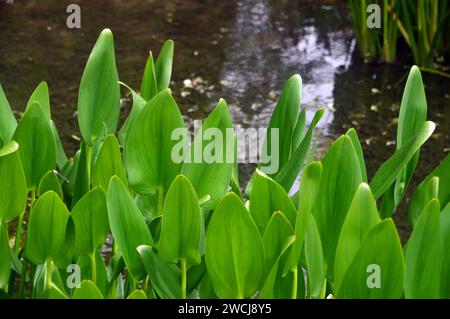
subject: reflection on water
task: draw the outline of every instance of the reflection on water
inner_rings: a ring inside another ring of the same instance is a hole
[[[222,96],[228,101],[236,125],[247,127],[266,127],[284,82],[293,74],[300,73],[303,79],[303,107],[307,108],[309,120],[317,108],[326,107],[330,110],[321,122],[317,156],[321,157],[331,141],[351,127],[355,127],[360,136],[366,157],[369,175],[393,152],[398,109],[408,69],[401,66],[369,65],[362,64],[357,56],[346,2],[337,0],[308,1],[270,0],[237,0],[222,1],[178,0],[78,1],[81,7],[82,27],[79,31],[65,28],[65,9],[71,0],[16,1],[11,6],[0,0],[0,81],[18,117],[25,107],[28,96],[40,81],[47,80],[50,87],[53,116],[69,154],[73,154],[79,142],[71,137],[79,134],[75,113],[79,81],[90,50],[101,29],[109,26],[115,34],[117,60],[120,80],[138,89],[148,50],[157,51],[164,39],[171,38],[175,41],[175,61],[172,88],[187,122],[205,117]],[[430,118],[439,123],[436,132],[424,148],[415,180],[420,180],[443,158],[450,145],[449,94],[450,80],[424,73]],[[246,166],[241,170],[247,177],[253,167]],[[403,56],[401,61],[407,64],[411,57]],[[126,97],[124,105],[129,108],[130,100]]]

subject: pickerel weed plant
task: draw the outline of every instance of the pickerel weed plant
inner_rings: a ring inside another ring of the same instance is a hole
[[[300,108],[302,81],[298,74],[287,80],[268,126],[279,130],[279,163],[277,172],[265,172],[261,165],[256,169],[245,192],[241,192],[236,163],[223,162],[199,163],[194,161],[174,162],[171,154],[176,143],[171,136],[175,129],[185,127],[184,120],[169,88],[174,44],[170,40],[164,43],[156,60],[149,54],[139,94],[126,86],[131,93],[133,106],[123,126],[117,130],[120,107],[120,86],[111,31],[103,30],[90,55],[81,80],[78,98],[78,118],[82,139],[79,150],[73,158],[66,157],[55,125],[52,121],[48,87],[41,82],[31,96],[18,124],[3,92],[0,88],[0,287],[3,297],[39,298],[307,298],[450,298],[450,154],[445,158],[416,189],[409,205],[408,216],[414,231],[403,248],[396,227],[391,217],[404,197],[418,162],[421,147],[434,131],[435,124],[426,120],[427,106],[421,75],[417,66],[411,69],[402,98],[398,123],[396,150],[369,181],[363,151],[355,129],[350,129],[333,143],[320,162],[308,155],[315,127],[325,111],[319,109],[307,129],[305,110]],[[226,102],[221,99],[189,147],[207,147],[212,142],[203,136],[210,127],[224,132],[233,126]],[[264,148],[270,149],[272,131],[268,129]],[[294,184],[301,174],[299,190]]]

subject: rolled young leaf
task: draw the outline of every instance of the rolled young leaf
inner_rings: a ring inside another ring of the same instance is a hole
[[[252,296],[262,286],[265,272],[263,260],[264,260],[264,255],[261,237],[257,228],[241,200],[233,193],[229,193],[224,197],[215,210],[211,218],[208,229],[206,239],[206,260],[207,270],[213,283],[215,291],[220,298],[247,298]]]
[[[72,208],[90,189],[91,184],[90,179],[90,170],[91,148],[87,145],[85,141],[81,141],[81,148],[80,152],[78,156],[77,165],[76,169],[74,169],[74,177],[72,183],[74,184],[72,200]]]
[[[367,177],[367,173],[365,164],[363,151],[356,131],[352,128],[346,132],[346,134],[351,140],[357,154],[361,171],[361,174],[363,182],[367,183],[368,181]]]
[[[174,42],[171,40],[167,40],[163,45],[160,51],[157,59],[155,63],[155,71],[156,75],[157,87],[160,92],[165,89],[169,87],[170,80],[171,76],[173,59],[174,46]]]
[[[151,245],[153,241],[149,230],[142,215],[137,207],[123,182],[117,176],[113,176],[109,185],[107,193],[107,205],[109,222],[113,236],[120,250],[128,269],[135,280],[141,280],[146,274],[145,270],[140,257],[136,249],[139,245]]]
[[[413,66],[410,71],[403,94],[400,108],[400,112],[398,122],[396,150],[400,149],[408,140],[414,136],[426,120],[427,112],[427,103],[422,78],[418,66]],[[403,197],[414,172],[419,158],[420,147],[391,186],[383,197],[383,201],[380,210],[381,215],[383,218],[391,216],[397,206]]]
[[[68,160],[67,156],[65,152],[56,126],[54,122],[52,121],[51,120],[51,125],[55,141],[56,153],[56,162],[59,168],[62,169]]]
[[[292,152],[292,141],[296,125],[299,118],[302,86],[302,78],[297,74],[289,78],[284,86],[280,97],[274,110],[267,130],[267,134],[263,148],[263,152],[268,155],[267,150],[272,150],[272,129],[278,129],[278,134],[279,140],[274,142],[279,144],[276,148],[279,152],[279,168],[281,169],[288,160]]]
[[[141,94],[142,98],[146,101],[148,101],[152,98],[159,92],[157,84],[155,68],[152,52],[150,50],[149,55],[149,56],[147,60],[145,68],[141,85]]]
[[[324,109],[320,109],[316,111],[316,112],[310,124],[307,132],[304,138],[296,149],[293,149],[292,154],[289,159],[280,170],[277,174],[274,179],[288,192],[290,192],[292,186],[295,182],[297,178],[308,153],[315,128],[318,123],[322,117],[325,111]]]
[[[78,96],[78,121],[81,133],[84,139],[88,145],[92,145],[94,140],[106,133],[114,133],[116,129],[119,115],[120,105],[120,88],[118,82],[118,76],[115,59],[113,33],[108,29],[104,29],[101,33],[91,52],[81,79]]]
[[[163,208],[160,239],[158,245],[159,253],[162,259],[170,263],[176,263],[179,261],[183,261],[190,265],[200,263],[200,243],[202,228],[202,214],[196,193],[192,185],[186,177],[179,175],[174,180],[167,193]]]

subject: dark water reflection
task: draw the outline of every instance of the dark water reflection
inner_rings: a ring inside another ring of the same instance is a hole
[[[236,125],[247,127],[262,127],[267,125],[278,95],[284,83],[292,74],[300,73],[304,81],[302,103],[308,110],[309,120],[318,107],[330,108],[319,126],[318,158],[331,141],[351,127],[356,127],[362,141],[370,177],[376,169],[394,150],[395,130],[399,104],[408,69],[401,66],[369,65],[362,64],[355,53],[355,44],[345,1],[232,0],[228,1],[172,0],[168,1],[146,0],[77,1],[82,11],[82,29],[70,30],[65,27],[66,6],[74,1],[23,1],[15,0],[11,6],[0,0],[0,82],[18,116],[24,110],[28,96],[40,81],[46,80],[50,86],[53,117],[59,129],[68,153],[72,156],[80,143],[72,136],[80,136],[75,114],[79,81],[90,50],[102,28],[110,27],[115,34],[117,60],[120,79],[134,88],[139,87],[148,50],[158,51],[161,43],[169,37],[175,41],[175,61],[172,88],[187,122],[205,117],[222,96],[228,101]],[[429,107],[429,118],[439,124],[436,132],[424,148],[416,179],[422,179],[444,156],[450,146],[450,111],[449,80],[441,77],[424,74]],[[241,167],[243,174],[248,176],[252,166]],[[406,64],[411,60],[406,54],[401,60]],[[129,107],[129,99],[125,98],[123,104]]]

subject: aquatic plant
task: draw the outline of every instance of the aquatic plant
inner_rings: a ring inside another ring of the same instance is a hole
[[[411,200],[408,215],[414,230],[403,248],[396,227],[391,217],[404,196],[419,159],[420,149],[433,132],[435,124],[426,120],[427,106],[420,71],[416,66],[411,69],[402,98],[397,131],[397,149],[369,181],[363,151],[355,129],[350,129],[335,141],[320,162],[308,155],[315,127],[325,111],[319,109],[307,129],[305,111],[300,108],[302,80],[297,74],[288,80],[272,115],[269,128],[279,130],[278,139],[272,140],[271,130],[267,131],[264,149],[271,149],[269,144],[278,141],[279,163],[277,171],[268,173],[259,164],[243,194],[235,162],[174,162],[172,155],[176,142],[172,138],[173,131],[186,126],[169,87],[173,56],[173,41],[165,42],[155,62],[151,53],[146,63],[140,94],[124,85],[131,93],[133,105],[123,126],[117,131],[120,106],[120,86],[115,60],[112,31],[103,30],[90,55],[81,80],[78,101],[78,121],[83,139],[75,156],[67,158],[52,119],[48,88],[45,83],[38,84],[18,124],[0,86],[0,291],[4,297],[51,298],[322,298],[332,295],[337,298],[450,298],[450,155],[418,186]],[[204,138],[208,128],[224,133],[233,126],[226,102],[220,100],[189,147],[206,147],[210,139]],[[14,244],[10,239],[10,231],[17,220]],[[299,190],[294,184],[301,174]]]
[[[409,47],[416,64],[424,68],[435,68],[434,58],[439,54],[445,53],[448,49],[448,28],[450,21],[450,4],[448,0],[440,1],[435,0],[411,1],[383,0],[367,1],[349,1],[355,34],[357,38],[361,54],[367,62],[378,57],[387,62],[394,62],[397,54],[397,45],[400,34]],[[382,15],[380,28],[369,27],[367,23],[369,14],[368,7],[371,3],[379,6]]]

